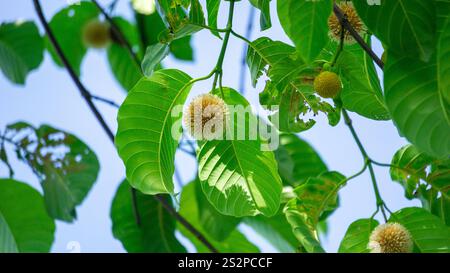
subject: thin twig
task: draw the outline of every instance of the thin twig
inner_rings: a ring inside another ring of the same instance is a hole
[[[229,12],[227,22],[226,30],[223,41],[222,46],[215,69],[215,75],[213,83],[213,91],[216,87],[217,82],[219,79],[219,85],[222,98],[224,97],[223,89],[222,86],[223,68],[222,68],[230,36],[230,35],[232,31],[235,2],[237,0],[230,0]]]
[[[367,53],[381,69],[384,69],[384,64],[380,58],[375,54],[371,48],[358,33],[352,26],[350,22],[348,21],[343,12],[335,2],[334,4],[333,11],[343,27],[349,31],[349,32],[358,43]]]
[[[141,69],[141,62],[133,50],[131,45],[127,40],[125,36],[122,33],[120,29],[114,21],[98,2],[95,0],[91,0],[96,6],[108,22],[110,25],[112,32],[114,35],[114,37],[118,39],[121,45],[125,46],[130,56],[130,57],[135,63],[138,68]]]
[[[114,143],[114,135],[111,130],[107,125],[102,116],[92,101],[92,95],[87,90],[81,82],[75,73],[62,50],[49,25],[43,13],[41,5],[39,0],[33,0],[34,5],[38,16],[41,23],[44,27],[49,38],[58,55],[65,66],[71,77],[74,82],[78,88],[82,96],[101,125],[104,130],[107,134],[112,142]],[[197,238],[212,252],[218,252],[201,233],[197,230],[169,204],[166,201],[163,196],[159,195],[155,195],[154,198],[163,205],[164,208],[178,221],[184,226]]]
[[[387,222],[387,217],[385,212],[384,209],[386,207],[384,202],[381,196],[377,183],[375,174],[373,168],[372,163],[368,155],[357,134],[352,124],[352,121],[347,112],[345,109],[342,109],[342,113],[344,118],[345,123],[349,129],[362,155],[366,163],[370,173],[373,188],[375,193],[376,201],[376,205],[380,208],[383,215],[384,220]]]
[[[44,27],[49,39],[53,46],[57,54],[66,68],[70,76],[75,84],[79,90],[81,95],[85,101],[88,105],[91,111],[99,122],[101,126],[108,136],[110,140],[114,142],[114,135],[104,119],[94,104],[92,100],[92,96],[90,92],[86,89],[71,66],[62,49],[52,31],[43,13],[39,0],[33,0],[36,11],[41,22]]]
[[[120,105],[113,101],[109,99],[104,98],[99,96],[93,95],[91,95],[91,97],[93,100],[97,100],[97,101],[105,103],[113,107],[118,108],[120,107]]]
[[[239,91],[242,94],[246,93],[245,92],[245,86],[246,76],[247,74],[245,73],[246,69],[246,62],[247,50],[248,44],[244,43],[242,51],[241,62],[241,70],[240,74]],[[255,9],[252,7],[250,7],[250,11],[248,17],[247,26],[245,36],[246,38],[250,38],[253,30],[254,19]]]
[[[176,211],[167,201],[164,197],[160,195],[155,195],[156,198],[171,215],[187,229],[201,242],[212,252],[214,253],[218,253],[218,251],[202,234],[183,217],[179,214]]]

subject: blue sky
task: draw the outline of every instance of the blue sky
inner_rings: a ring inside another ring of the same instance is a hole
[[[7,124],[22,120],[27,121],[35,125],[48,124],[75,134],[89,145],[96,153],[100,161],[101,169],[97,182],[83,204],[77,210],[79,219],[73,224],[58,222],[53,252],[69,252],[70,242],[79,242],[82,252],[124,252],[123,246],[112,235],[109,214],[110,205],[117,187],[124,177],[124,167],[115,150],[84,102],[65,70],[55,66],[47,52],[44,62],[39,69],[30,74],[24,87],[11,84],[0,72],[0,128],[4,128]],[[327,164],[330,170],[336,170],[348,176],[360,170],[363,164],[363,159],[347,128],[342,121],[337,127],[330,127],[323,115],[318,117],[317,124],[310,130],[299,135],[314,146]],[[361,218],[368,218],[375,211],[375,199],[368,172],[349,182],[347,186],[340,191],[341,206],[329,219],[329,234],[323,241],[325,249],[330,252],[335,252],[350,223]],[[391,121],[383,122],[370,120],[350,113],[357,131],[371,157],[380,162],[389,163],[395,151],[407,143],[398,133]],[[125,93],[116,82],[108,66],[105,51],[90,50],[82,65],[82,81],[93,94],[109,98],[119,103],[125,98]],[[181,62],[170,57],[164,61],[165,67],[176,68],[183,70],[194,78],[208,74],[215,65],[222,42],[206,31],[202,31],[194,36],[195,62]],[[400,185],[391,181],[388,168],[374,167],[382,196],[391,210],[397,210],[403,207],[419,204],[405,199]],[[232,37],[227,52],[224,64],[224,85],[237,89],[241,75],[240,64],[243,42]],[[0,1],[0,22],[21,19],[37,20],[31,0]],[[255,18],[255,28],[251,40],[264,36],[291,43],[280,27],[276,13],[276,1],[272,1],[273,21],[274,25],[269,31],[259,32],[259,12]],[[196,168],[194,160],[188,156],[177,152],[177,164],[184,182],[190,181],[195,176]],[[234,29],[239,33],[244,34],[249,10],[249,4],[246,0],[236,3]],[[13,159],[13,164],[16,171],[16,179],[29,183],[41,192],[39,183],[28,167]],[[264,88],[261,82],[255,89],[250,84],[248,71],[245,70],[247,80],[245,90],[246,97],[253,105],[258,106],[258,93]],[[98,102],[99,108],[112,129],[116,130],[116,109]],[[43,5],[48,19],[65,4],[65,0],[44,0]],[[262,238],[256,235],[245,226],[239,227],[265,252],[275,251]],[[210,91],[211,81],[196,83],[189,97]],[[129,4],[127,0],[120,0],[116,10],[122,15],[130,17]],[[220,11],[219,27],[225,25],[227,7],[228,3],[224,1]],[[9,174],[4,166],[0,164],[0,177],[5,177]],[[381,55],[382,49],[378,41],[374,41],[376,54]],[[99,1],[105,6],[111,1]]]

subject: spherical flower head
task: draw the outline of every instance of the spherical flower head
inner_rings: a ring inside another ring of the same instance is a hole
[[[83,32],[82,33],[83,37],[83,41],[86,47],[99,48],[103,48],[107,47],[111,40],[111,34],[109,25],[96,19],[93,19],[87,23],[83,28]]]
[[[336,73],[328,71],[323,71],[325,72],[322,72],[315,78],[314,83],[314,89],[321,97],[326,98],[333,98],[337,97],[340,92],[342,88],[342,84],[340,79],[338,75]]]
[[[198,140],[207,140],[222,139],[226,128],[226,120],[228,113],[228,108],[226,104],[222,99],[215,95],[209,94],[203,94],[193,99],[190,103],[185,111],[183,116],[185,128],[186,128],[192,137]]]
[[[345,1],[338,4],[340,8],[350,24],[360,36],[363,36],[366,29],[365,26],[359,17],[352,3],[353,2],[347,2]],[[336,15],[332,13],[328,20],[328,24],[330,32],[330,37],[334,40],[338,42],[341,40],[341,24],[339,20]],[[348,30],[344,30],[344,42],[351,44],[355,42],[353,37]]]
[[[372,253],[411,253],[413,250],[413,243],[412,238],[408,230],[399,223],[386,223],[375,228],[370,236],[368,247]]]

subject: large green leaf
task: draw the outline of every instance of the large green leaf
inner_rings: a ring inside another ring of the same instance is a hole
[[[438,157],[442,157],[450,154],[450,102],[444,99],[444,94],[449,92],[445,88],[450,81],[450,77],[444,78],[438,72],[438,67],[443,63],[434,56],[428,64],[415,59],[406,57],[402,55],[398,55],[390,51],[386,66],[384,76],[385,98],[388,109],[394,122],[401,134],[405,137],[420,150],[432,156]],[[450,51],[450,47],[446,47],[446,52]]]
[[[440,89],[439,93],[442,107],[447,107],[447,122],[450,124],[450,75],[450,62],[448,61],[450,58],[450,16],[448,18],[442,29],[441,35],[438,42],[437,49],[437,77],[438,85]],[[448,4],[450,7],[450,0]]]
[[[448,20],[448,14],[450,14],[450,0],[433,0],[434,4],[435,4],[436,16],[436,22],[437,32],[439,35],[443,32],[445,32],[444,29],[445,25]],[[448,31],[447,34],[442,34],[444,35],[448,35]]]
[[[154,13],[147,15],[136,13],[135,16],[136,21],[140,36],[143,48],[146,48],[151,45],[155,44],[159,42],[159,37],[160,33],[166,30],[166,27],[160,16],[156,11]]]
[[[224,253],[231,253],[235,252],[244,253],[254,253],[259,252],[259,249],[249,241],[247,239],[243,234],[236,229],[232,231],[228,237],[224,241],[220,242],[211,237],[200,221],[201,210],[208,209],[212,209],[200,205],[198,202],[197,192],[195,183],[190,183],[184,186],[182,191],[180,203],[180,209],[179,213],[188,220],[190,224],[191,224],[206,237],[219,252]],[[209,252],[209,250],[191,233],[182,225],[178,223],[177,227],[181,233],[193,243],[198,253],[199,252]]]
[[[293,186],[297,186],[306,181],[308,178],[317,176],[323,172],[327,171],[326,165],[317,153],[307,142],[292,134],[282,133],[284,134],[280,134],[280,147],[275,153],[279,166],[280,176],[287,182]],[[287,154],[283,158],[283,151]],[[288,166],[292,163],[292,169]]]
[[[145,195],[136,191],[136,198],[137,210],[133,207],[132,189],[127,181],[123,181],[120,185],[112,202],[111,211],[112,229],[114,237],[121,241],[127,252],[134,253],[149,253],[160,252],[177,253],[186,252],[185,248],[179,243],[175,236],[175,232],[176,224],[174,219],[153,196]],[[139,213],[140,222],[138,226],[136,213]],[[165,199],[170,203],[170,198]]]
[[[99,163],[95,154],[88,146],[75,136],[66,132],[51,127],[47,125],[42,125],[38,129],[24,122],[20,122],[8,126],[7,131],[9,137],[20,145],[16,150],[18,157],[30,166],[41,182],[44,192],[44,198],[47,209],[50,215],[54,218],[69,222],[76,220],[76,207],[81,204],[88,194],[97,178],[99,170]]]
[[[324,172],[318,176],[309,178],[306,182],[295,188],[296,198],[289,201],[284,210],[286,217],[292,228],[294,234],[304,248],[309,252],[324,252],[318,240],[317,229],[317,225],[323,216],[328,214],[336,209],[338,205],[338,191],[345,185],[346,179],[343,175],[337,172]]]
[[[356,9],[361,18],[370,30],[388,47],[390,51],[407,56],[416,57],[418,54],[423,61],[429,60],[434,50],[435,40],[435,23],[436,19],[435,12],[435,6],[433,1],[413,0],[381,0],[381,5],[368,5],[366,1],[360,0],[353,2]]]
[[[433,159],[420,151],[412,145],[406,145],[396,152],[391,162],[392,167],[390,169],[391,180],[395,181],[400,182],[405,189],[405,196],[410,199],[414,197],[414,193],[421,179],[426,181],[427,171],[427,167],[432,163]]]
[[[54,221],[48,216],[42,196],[36,190],[24,183],[9,179],[0,179],[0,253],[9,252],[49,252],[54,239],[55,225]]]
[[[166,32],[161,36],[162,40],[164,43],[190,35],[203,29],[200,25],[204,25],[204,16],[202,8],[198,0],[190,0],[191,6],[187,15],[185,11],[185,7],[175,0],[156,0],[156,7],[163,21],[167,28]]]
[[[250,71],[253,86],[255,87],[257,83],[258,78],[262,75],[265,70],[267,66],[273,66],[279,62],[295,53],[295,48],[282,42],[278,41],[273,41],[266,37],[261,37],[250,44],[247,51],[246,61]]]
[[[272,24],[271,19],[270,8],[270,4],[271,0],[250,0],[250,2],[254,7],[259,9],[261,11],[260,20],[260,25],[261,31],[267,30],[267,29],[271,28]]]
[[[244,218],[244,222],[269,242],[282,253],[291,252],[295,252],[298,246],[298,242],[292,231],[292,230],[282,210],[280,210],[277,214],[271,217],[267,217],[262,215],[253,216]]]
[[[345,185],[346,179],[342,174],[332,171],[334,172],[325,172],[316,177],[311,177],[304,183],[293,190],[297,196],[297,204],[299,211],[300,211],[308,216],[307,223],[311,228],[315,228],[324,213],[335,210],[338,205],[338,191]]]
[[[431,214],[422,208],[411,207],[402,209],[394,213],[389,220],[391,222],[397,222],[401,224],[409,231],[411,235],[417,250],[423,253],[446,253],[450,252],[450,229],[437,217]]]
[[[288,222],[292,228],[292,232],[300,243],[301,247],[303,247],[307,252],[312,253],[324,253],[324,250],[321,246],[318,237],[317,231],[310,228],[307,224],[308,216],[300,211],[297,206],[297,199],[293,199],[289,201],[284,209],[284,213]]]
[[[107,48],[107,55],[111,70],[117,80],[123,88],[124,90],[128,91],[140,80],[143,75],[141,71],[140,67],[130,55],[127,48],[116,41],[115,41]],[[139,49],[140,45],[138,33],[134,25],[122,18],[116,16],[113,20],[127,41],[134,49]],[[136,50],[135,54],[140,57],[142,53]]]
[[[343,107],[351,111],[353,111],[365,117],[376,120],[386,120],[390,119],[389,113],[385,104],[380,82],[372,58],[357,44],[352,45],[347,45],[341,53],[336,63],[343,85],[343,89],[341,92],[341,98],[343,103]],[[326,50],[330,62],[334,56],[337,46],[336,42],[330,42],[329,50]],[[371,35],[366,35],[365,40],[367,44],[371,45]]]
[[[147,48],[149,46],[160,43],[160,34],[166,31],[166,27],[159,14],[155,12],[154,13],[147,15],[136,13],[135,16],[143,48]],[[170,46],[170,51],[175,58],[186,61],[193,61],[193,49],[191,45],[191,36],[186,36],[176,40],[171,41]]]
[[[172,111],[175,106],[182,107],[191,88],[191,77],[178,70],[168,69],[156,71],[150,78],[142,78],[129,93],[119,110],[118,117],[118,130],[116,136],[116,146],[119,154],[125,164],[127,177],[132,186],[147,194],[172,193],[174,187],[172,179],[174,171],[174,158],[179,139],[173,138],[171,130],[173,125],[181,129],[180,116],[172,116]]]
[[[257,80],[264,72],[271,80],[266,82],[266,86],[264,90],[260,95],[260,103],[267,108],[271,109],[273,113],[270,119],[279,130],[285,132],[300,132],[311,128],[315,123],[315,119],[305,116],[315,116],[320,112],[325,113],[328,118],[329,124],[333,126],[337,124],[340,118],[340,111],[318,97],[314,93],[312,85],[314,78],[317,74],[317,69],[305,65],[295,54],[294,49],[290,46],[278,41],[273,41],[266,37],[262,37],[249,44],[247,56],[247,61],[252,77],[253,85],[256,85]]]
[[[206,0],[207,13],[209,14],[207,16],[208,26],[215,29],[217,28],[217,24],[218,16],[220,5],[221,0]],[[211,30],[211,31],[215,36],[220,37],[220,33],[214,30]]]
[[[369,238],[372,232],[379,224],[377,220],[371,219],[359,219],[354,222],[349,226],[345,235],[343,239],[340,244],[338,252],[341,253],[368,253],[370,252],[368,248]]]
[[[431,212],[435,215],[441,218],[446,225],[450,227],[450,197],[442,196],[438,198],[437,198],[432,207],[431,208]]]
[[[175,40],[170,43],[170,51],[173,55],[176,58],[180,60],[187,61],[193,61],[194,59],[194,54],[193,49],[191,44],[192,36],[188,36]]]
[[[218,241],[224,241],[237,227],[241,219],[231,216],[224,215],[218,212],[209,202],[206,198],[202,190],[201,185],[198,179],[192,182],[195,186],[195,192],[197,201],[199,208],[199,220],[203,227],[208,233],[213,238]]]
[[[301,57],[308,63],[312,62],[319,54],[322,48],[326,46],[329,40],[328,35],[328,27],[327,22],[332,10],[332,1],[330,0],[313,1],[307,0],[278,0],[277,3],[278,16],[281,24],[285,32],[294,43]]]
[[[205,195],[218,211],[224,214],[239,217],[253,215],[261,213],[267,216],[275,215],[279,207],[282,187],[281,180],[277,172],[277,165],[272,151],[263,151],[264,140],[259,137],[255,140],[241,140],[233,135],[233,139],[207,141],[201,144],[198,152],[199,168],[199,175]],[[248,102],[236,91],[226,88],[224,92],[224,100],[228,105],[248,107]],[[249,136],[249,118],[256,118],[251,114],[245,117],[246,123],[235,122],[233,134],[237,132],[245,132],[245,136]]]
[[[79,3],[71,5],[61,10],[53,16],[49,23],[51,29],[69,62],[69,63],[78,75],[80,74],[80,67],[84,56],[87,50],[83,42],[82,33],[85,24],[98,16],[99,12],[96,6],[90,2],[82,1]],[[47,48],[56,64],[60,66],[63,66],[50,41],[47,38]]]
[[[16,22],[14,23],[2,23],[0,26],[0,68],[8,79],[17,84],[24,84],[28,73],[38,67],[43,60],[44,44],[43,40],[39,33],[39,30],[33,22]]]
[[[142,69],[145,75],[145,76],[150,77],[155,69],[160,63],[169,53],[169,45],[167,44],[158,43],[147,47],[147,49],[144,58],[142,62]]]

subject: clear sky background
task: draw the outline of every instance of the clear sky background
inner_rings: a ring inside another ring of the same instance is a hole
[[[30,74],[24,87],[13,85],[0,73],[0,131],[8,124],[18,121],[27,121],[34,125],[49,124],[57,128],[73,133],[90,146],[97,153],[101,166],[98,179],[85,201],[77,210],[78,220],[71,225],[58,221],[55,241],[52,252],[69,252],[71,241],[79,242],[82,252],[124,252],[121,242],[113,238],[109,213],[111,202],[117,187],[124,178],[124,167],[113,146],[80,96],[77,89],[64,69],[57,67],[46,52],[44,61],[39,69]],[[360,170],[363,164],[363,160],[357,147],[343,121],[336,127],[330,127],[322,114],[312,129],[299,135],[314,146],[331,170],[335,170],[349,176]],[[351,181],[340,193],[341,206],[329,219],[329,232],[327,237],[322,239],[325,249],[330,252],[336,252],[348,226],[354,221],[361,218],[368,218],[375,210],[375,199],[368,171],[365,174]],[[388,163],[396,151],[408,142],[398,134],[391,121],[383,122],[370,120],[350,113],[357,131],[371,157],[380,162]],[[109,98],[119,103],[124,100],[125,94],[112,75],[106,59],[106,52],[99,50],[90,50],[84,60],[82,67],[82,81],[93,94]],[[181,69],[194,78],[208,74],[215,65],[222,42],[205,30],[194,36],[192,43],[195,51],[195,62],[182,62],[170,57],[164,61],[164,67]],[[391,181],[388,168],[375,167],[381,193],[389,208],[394,211],[403,207],[418,205],[417,201],[412,202],[405,199],[400,185]],[[242,76],[240,67],[243,42],[231,37],[224,65],[224,85],[237,89]],[[0,5],[0,22],[24,19],[36,21],[43,33],[30,0],[21,0],[9,1],[1,0]],[[276,13],[276,1],[272,1],[273,28],[264,32],[259,32],[259,11],[255,19],[255,26],[251,40],[264,36],[291,43],[280,27]],[[188,182],[194,177],[196,170],[195,160],[179,152],[176,161],[184,182]],[[244,0],[236,4],[234,28],[238,33],[245,33],[250,4]],[[38,181],[28,167],[14,159],[12,163],[16,172],[16,179],[30,184],[42,192]],[[258,94],[264,87],[262,82],[254,89],[250,83],[248,70],[243,71],[247,77],[245,92],[247,98],[253,105],[258,106]],[[48,20],[66,4],[66,0],[43,0],[42,3]],[[271,252],[275,251],[267,242],[243,225],[239,226],[263,252]],[[101,103],[96,103],[112,129],[116,130],[116,109]],[[128,0],[120,0],[115,12],[131,19],[131,13]],[[195,85],[189,97],[210,91],[211,82],[207,81]],[[223,1],[220,11],[219,27],[224,27],[229,3]],[[0,164],[0,177],[7,177],[8,173],[6,168]],[[382,49],[378,41],[374,41],[376,54],[381,55]],[[105,6],[111,2],[99,1]],[[183,240],[191,250],[190,244]]]

